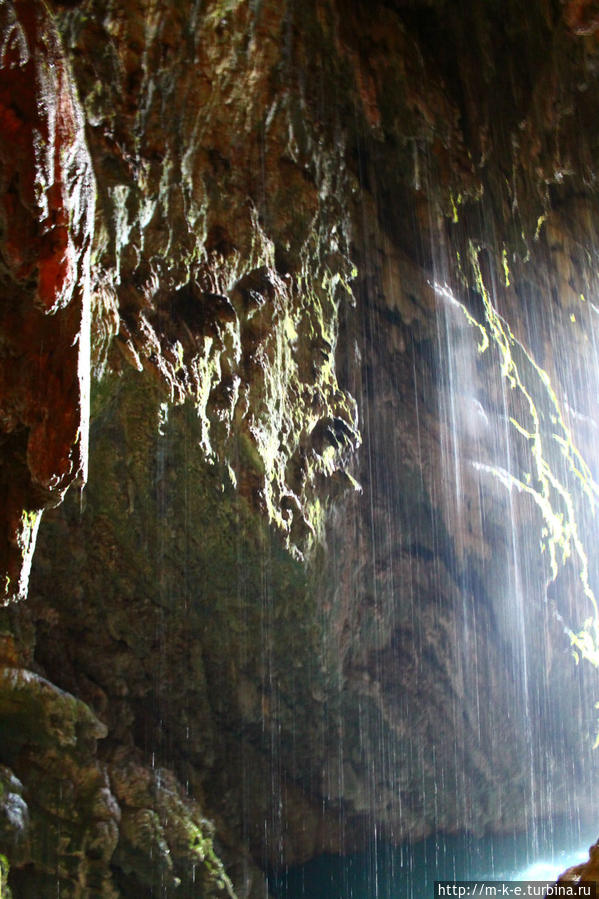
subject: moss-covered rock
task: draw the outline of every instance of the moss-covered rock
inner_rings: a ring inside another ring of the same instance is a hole
[[[7,614],[0,633],[0,722],[6,791],[0,835],[11,863],[9,882],[18,896],[71,895],[232,895],[263,896],[260,870],[364,844],[370,826],[394,841],[443,830],[511,828],[527,795],[530,816],[562,811],[588,791],[595,766],[582,736],[593,727],[588,675],[570,669],[563,623],[573,621],[577,583],[587,612],[599,576],[581,542],[595,490],[573,447],[593,446],[595,408],[575,400],[592,353],[599,75],[593,17],[584,5],[537,2],[336,2],[303,3],[146,0],[41,4],[0,4],[4,40],[0,74],[23,89],[20,154],[5,140],[3,261],[9,311],[4,320],[2,441],[10,556],[30,557],[40,510],[83,468],[83,347],[66,307],[72,252],[78,275],[72,315],[81,319],[91,253],[93,417],[89,484],[45,520],[28,605]],[[72,166],[50,172],[36,141],[67,108]],[[36,18],[33,63],[27,61],[14,10]],[[82,114],[99,194],[92,240],[90,170],[82,136]],[[581,709],[575,730],[554,727],[575,697]],[[26,86],[29,72],[48,74],[43,103]],[[22,191],[33,183],[41,192],[32,207]],[[47,268],[64,273],[45,294]],[[52,313],[28,314],[45,297]],[[518,553],[536,541],[524,567]],[[43,207],[60,196],[50,221]]]

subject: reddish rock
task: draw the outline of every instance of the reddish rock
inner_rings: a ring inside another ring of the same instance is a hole
[[[0,495],[5,514],[5,537],[0,554],[4,600],[24,596],[40,513],[45,507],[59,501],[68,485],[77,478],[85,480],[87,449],[89,373],[89,265],[95,194],[93,173],[85,142],[83,119],[59,37],[45,3],[22,0],[13,4],[0,3],[0,30],[3,37],[0,58],[0,280],[4,297],[0,317],[0,444],[2,459]]]
[[[565,14],[565,18],[569,28],[576,34],[582,36],[594,34],[599,28],[599,3],[595,0],[571,0],[566,5]]]

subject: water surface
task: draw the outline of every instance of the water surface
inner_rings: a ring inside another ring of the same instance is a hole
[[[277,899],[399,899],[433,899],[435,880],[552,880],[568,867],[588,857],[588,846],[595,841],[596,835],[591,828],[584,829],[569,822],[550,822],[539,832],[528,834],[517,833],[476,838],[471,835],[437,835],[421,842],[392,847],[387,844],[373,845],[368,851],[343,857],[324,855],[300,867],[291,868],[271,878],[270,889]]]

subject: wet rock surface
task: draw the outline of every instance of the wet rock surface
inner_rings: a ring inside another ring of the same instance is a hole
[[[593,793],[593,669],[573,666],[565,626],[579,626],[598,576],[579,536],[591,532],[587,469],[569,442],[589,461],[598,421],[592,378],[596,227],[597,54],[591,4],[426,2],[300,4],[91,0],[47,6],[25,1],[0,5],[4,39],[0,71],[20,153],[4,130],[2,266],[7,298],[0,360],[8,574],[23,594],[36,514],[86,471],[86,290],[91,300],[91,432],[88,485],[45,514],[27,602],[6,610],[0,635],[0,849],[10,861],[9,884],[17,896],[106,896],[263,896],[265,870],[366,845],[372,826],[394,843],[444,830],[509,830],[520,817],[569,812]],[[92,170],[98,192],[93,229]],[[532,545],[525,567],[517,549]]]
[[[0,436],[3,460],[0,493],[5,516],[1,554],[2,600],[24,597],[41,513],[48,505],[58,503],[71,482],[86,475],[89,407],[89,363],[90,317],[89,272],[95,197],[94,175],[84,135],[84,122],[71,72],[55,22],[44,3],[1,3],[0,8],[1,49],[0,62],[1,255],[0,270],[3,298],[1,318],[2,342],[0,349]]]
[[[570,867],[559,877],[557,883],[572,883],[576,884],[581,883],[597,884],[599,881],[599,845],[593,844],[589,849],[589,856],[588,860],[576,865]]]

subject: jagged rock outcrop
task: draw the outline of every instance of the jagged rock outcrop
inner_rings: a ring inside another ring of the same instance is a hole
[[[589,797],[596,762],[591,755],[594,673],[571,665],[565,624],[575,631],[589,613],[598,576],[584,542],[595,498],[591,471],[577,453],[594,443],[597,414],[591,392],[577,389],[591,374],[596,256],[596,139],[599,93],[591,3],[401,2],[304,3],[149,0],[42,4],[2,4],[2,73],[6,112],[17,119],[18,155],[4,129],[2,268],[8,300],[2,326],[3,475],[10,532],[5,567],[23,593],[34,513],[57,500],[86,467],[86,339],[91,333],[92,411],[88,485],[45,516],[27,602],[4,611],[0,686],[1,848],[12,865],[7,879],[16,896],[73,895],[263,895],[266,869],[364,846],[372,829],[395,842],[442,830],[511,828],[522,814],[549,816]],[[576,724],[556,728],[576,704]],[[98,189],[93,227],[92,168]]]
[[[568,868],[558,879],[557,884],[566,884],[571,883],[575,884],[582,883],[596,885],[599,881],[599,845],[593,844],[589,849],[589,856],[588,860]]]
[[[0,769],[0,849],[10,861],[10,875],[7,867],[2,867],[3,891],[9,883],[12,896],[49,895],[59,888],[66,896],[116,896],[155,891],[164,896],[189,894],[216,897],[233,896],[232,886],[214,849],[214,826],[204,816],[199,802],[189,797],[170,773],[138,757],[134,752],[118,751],[99,761],[96,741],[106,739],[107,729],[86,703],[24,667],[29,650],[25,633],[20,644],[5,633],[2,648],[1,688],[2,756],[7,764]]]
[[[3,598],[24,598],[41,512],[50,504],[59,502],[70,483],[86,477],[90,366],[90,312],[89,273],[95,198],[94,176],[84,134],[84,121],[55,20],[43,3],[3,2],[0,6],[1,53],[0,60],[1,260],[3,303],[1,326],[0,372],[2,471],[3,540],[0,558]]]

